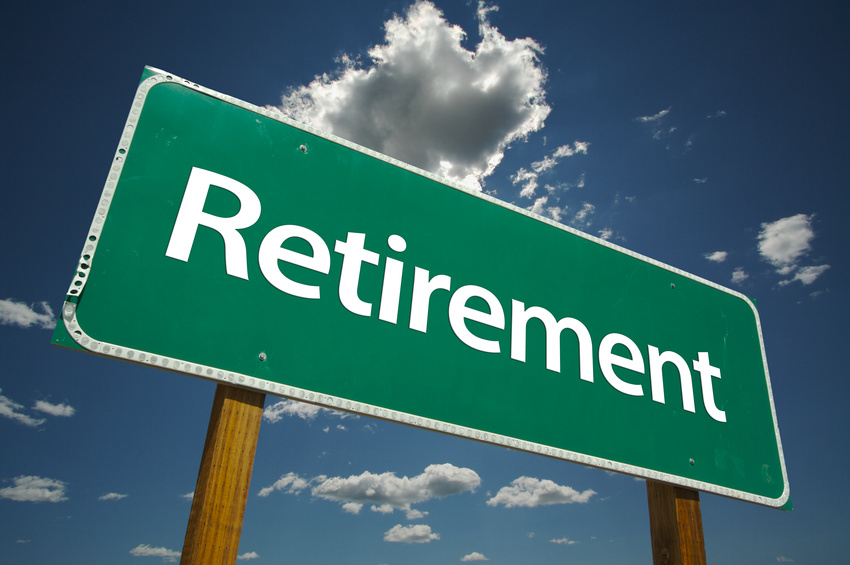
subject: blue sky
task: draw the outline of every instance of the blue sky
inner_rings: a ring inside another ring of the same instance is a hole
[[[848,424],[844,403],[850,390],[843,373],[848,305],[842,226],[848,213],[848,148],[846,8],[824,2],[682,4],[671,2],[532,2],[460,3],[361,2],[354,9],[327,2],[106,3],[84,7],[36,2],[11,8],[3,22],[3,177],[2,237],[8,253],[0,295],[0,550],[6,563],[160,563],[179,557],[215,386],[210,382],[53,347],[49,340],[144,65],[152,65],[257,105],[278,106],[295,117],[482,189],[493,196],[744,293],[757,301],[795,510],[784,512],[705,494],[701,496],[707,557],[713,563],[801,563],[846,561]],[[384,422],[293,405],[268,395],[239,553],[241,560],[259,563],[427,564],[478,561],[512,564],[651,562],[645,484],[630,477]],[[438,104],[439,84],[485,85],[488,96]],[[448,475],[455,487],[443,497],[430,497],[428,489]],[[477,127],[458,129],[458,115]],[[369,487],[382,495],[362,503]]]

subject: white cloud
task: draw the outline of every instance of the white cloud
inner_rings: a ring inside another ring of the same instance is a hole
[[[39,400],[35,404],[33,409],[42,412],[58,417],[69,417],[75,415],[75,410],[72,406],[65,404],[52,404],[48,402]]]
[[[662,110],[656,114],[649,116],[645,116],[636,118],[637,121],[644,123],[656,122],[670,113],[672,107],[668,107],[667,109]]]
[[[589,142],[575,141],[574,144],[574,149],[572,154],[576,154],[579,153],[583,154],[587,154],[588,148],[590,144]]]
[[[263,414],[263,419],[270,423],[277,423],[285,416],[295,416],[308,421],[314,420],[320,413],[333,415],[341,418],[352,417],[350,414],[333,410],[315,405],[288,399],[278,402],[265,408]]]
[[[430,541],[440,539],[440,535],[432,532],[430,526],[421,524],[408,526],[403,526],[399,524],[387,531],[384,536],[384,541],[390,542],[411,543],[429,543]]]
[[[510,177],[513,185],[516,185],[522,183],[522,188],[520,192],[520,197],[531,198],[534,194],[538,185],[538,177],[537,173],[528,171],[524,168],[520,168],[515,174]]]
[[[810,251],[814,233],[811,226],[813,216],[802,214],[781,219],[774,222],[761,224],[761,230],[758,236],[759,242],[759,251],[762,257],[776,268],[778,273],[784,275],[790,274],[794,270],[799,259]]]
[[[525,208],[531,212],[545,217],[549,217],[556,221],[560,222],[566,210],[566,206],[562,207],[556,206],[547,206],[549,198],[547,194],[536,199],[533,205]]]
[[[69,499],[65,496],[66,483],[58,480],[33,476],[19,476],[13,479],[14,486],[0,489],[0,498],[4,498],[16,501],[29,502],[61,502]]]
[[[538,61],[543,49],[531,38],[508,40],[486,20],[491,8],[479,3],[479,42],[471,52],[462,46],[466,33],[458,26],[449,24],[430,1],[419,0],[410,7],[404,17],[396,16],[385,23],[385,42],[368,50],[370,61],[365,67],[350,57],[341,58],[342,67],[332,75],[324,74],[309,84],[292,90],[283,97],[280,110],[296,119],[432,172],[443,174],[479,189],[484,178],[492,173],[501,160],[508,145],[542,128],[550,110],[544,99],[546,74]]]
[[[296,416],[305,420],[314,420],[322,408],[318,406],[310,404],[298,402],[294,400],[283,400],[265,408],[263,414],[263,419],[271,423],[275,423],[281,420],[285,416]]]
[[[561,158],[570,157],[576,154],[586,154],[589,146],[589,142],[575,141],[572,147],[568,144],[559,147],[549,156],[544,157],[541,161],[536,161],[531,164],[532,169],[537,173],[552,169],[559,163]]]
[[[635,121],[646,125],[650,131],[652,139],[659,141],[664,140],[674,135],[679,129],[675,126],[666,126],[667,118],[673,107],[669,107],[653,115],[642,116],[634,119]],[[683,145],[683,152],[689,151],[693,143],[693,136],[690,136]],[[669,151],[672,147],[671,143],[667,143],[665,148]]]
[[[127,494],[122,494],[112,492],[99,496],[98,500],[104,501],[115,500],[121,500],[127,497]]]
[[[533,507],[558,504],[585,503],[597,492],[590,489],[580,492],[568,486],[559,485],[548,479],[541,480],[536,478],[522,476],[512,481],[510,486],[502,487],[496,495],[487,501],[487,505],[494,506],[501,504],[507,508],[518,507]]]
[[[490,560],[482,554],[478,552],[473,552],[461,558],[461,562],[484,561]]]
[[[549,196],[545,195],[536,199],[533,205],[525,208],[533,213],[540,215],[545,215],[546,213],[545,209],[548,202]]]
[[[564,538],[552,539],[550,541],[551,543],[563,545],[574,545],[578,543],[577,541],[569,539],[570,538],[562,537]]]
[[[480,485],[481,479],[475,471],[446,463],[429,465],[422,474],[412,477],[398,477],[392,472],[376,474],[367,471],[359,475],[352,475],[347,478],[335,477],[324,479],[312,489],[312,496],[345,503],[353,502],[374,504],[373,511],[384,512],[399,510],[410,513],[412,504],[420,503],[433,498],[441,498],[474,490]]]
[[[792,561],[794,560],[784,556],[781,556],[777,557],[777,562],[788,563],[794,562]]]
[[[24,409],[24,407],[5,396],[0,393],[0,416],[10,419],[30,427],[36,427],[44,423],[45,419],[36,419],[20,411]]]
[[[35,312],[35,305],[29,305],[9,299],[0,300],[0,324],[7,325],[18,325],[22,327],[29,327],[34,326],[46,329],[53,329],[56,324],[55,315],[47,302],[39,302],[42,312],[43,313]]]
[[[577,212],[574,219],[572,223],[573,225],[578,226],[589,227],[591,224],[590,218],[595,212],[595,205],[585,202],[583,204],[582,209]]]
[[[276,491],[284,491],[288,494],[297,494],[312,485],[311,496],[341,503],[344,511],[353,514],[359,514],[364,504],[370,504],[371,511],[387,514],[400,510],[406,513],[408,520],[423,518],[427,513],[411,508],[413,504],[475,490],[482,481],[475,471],[446,464],[429,465],[422,474],[412,477],[399,477],[390,472],[375,474],[368,471],[345,478],[320,475],[311,479],[304,479],[293,473],[286,474],[272,485],[261,489],[258,496],[265,497]]]
[[[589,144],[588,142],[575,141],[572,147],[569,144],[558,147],[551,155],[545,156],[542,160],[531,163],[532,172],[522,167],[513,175],[510,177],[513,185],[522,184],[522,188],[520,192],[520,197],[531,198],[533,197],[538,186],[538,181],[539,175],[554,168],[563,157],[569,157],[579,153],[586,154]],[[578,182],[575,186],[584,187],[584,175],[583,173]],[[546,184],[547,191],[551,194],[556,190],[556,187]],[[567,184],[563,184],[567,188],[571,187]]]
[[[744,270],[743,267],[737,267],[732,274],[732,282],[736,284],[741,284],[750,277]]]
[[[717,251],[713,252],[704,254],[705,258],[710,261],[720,263],[725,261],[728,256],[728,252],[724,251]]]
[[[761,230],[758,236],[759,242],[758,247],[762,258],[775,267],[777,273],[784,276],[794,275],[792,278],[781,282],[780,285],[786,285],[799,280],[805,285],[811,284],[828,269],[830,265],[799,267],[799,261],[811,251],[811,243],[815,235],[811,225],[814,215],[798,214],[772,222],[761,224]]]
[[[410,509],[405,512],[407,519],[411,521],[423,518],[429,514],[429,512],[424,512],[417,509]]]
[[[780,282],[780,285],[786,285],[799,280],[804,285],[812,284],[825,271],[830,268],[830,265],[820,265],[818,266],[810,266],[799,268],[792,279]]]
[[[537,173],[540,173],[549,170],[553,168],[557,165],[557,160],[550,156],[546,156],[543,160],[534,162],[531,165],[532,169]]]
[[[273,484],[260,490],[257,496],[266,497],[275,491],[284,491],[288,494],[297,494],[309,487],[311,482],[300,477],[296,474],[291,472],[284,475]]]
[[[129,551],[131,555],[139,557],[161,557],[164,562],[176,562],[181,556],[181,552],[175,551],[162,547],[152,547],[147,544],[141,544]]]
[[[194,497],[194,491],[181,495],[181,499],[182,498],[186,500],[192,501]]]
[[[601,230],[599,230],[599,237],[604,240],[607,241],[611,239],[613,235],[613,230],[609,228],[605,228]]]
[[[550,217],[557,222],[560,222],[566,209],[566,207],[551,206],[553,207],[547,207],[547,211]]]
[[[251,551],[253,552],[247,552],[237,556],[237,560],[249,560],[256,559],[260,557],[258,553]]]
[[[342,508],[347,513],[358,515],[363,506],[363,503],[352,502],[348,502],[344,504],[343,503]]]

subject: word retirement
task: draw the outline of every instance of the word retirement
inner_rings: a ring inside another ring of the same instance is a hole
[[[239,231],[254,225],[261,215],[261,203],[257,194],[243,183],[217,173],[195,167],[191,172],[165,255],[188,263],[198,227],[203,226],[219,233],[224,242],[225,266],[228,275],[248,280],[247,250],[245,242]],[[457,338],[468,347],[486,353],[500,353],[500,342],[478,337],[467,327],[466,320],[470,320],[501,330],[505,330],[505,312],[498,298],[486,288],[469,284],[452,290],[451,277],[445,274],[431,275],[428,270],[414,266],[409,329],[427,333],[430,298],[437,290],[451,293],[447,314],[450,325]],[[321,299],[320,287],[294,281],[282,273],[279,265],[281,261],[326,275],[330,273],[331,259],[329,245],[315,232],[300,225],[282,225],[271,230],[262,240],[257,257],[260,270],[269,283],[284,293],[306,299]],[[511,300],[510,353],[512,360],[525,363],[527,323],[534,318],[545,326],[546,369],[561,373],[561,334],[566,328],[576,335],[579,350],[578,371],[581,380],[593,383],[593,344],[589,331],[581,321],[568,317],[558,320],[545,308]],[[358,289],[362,264],[379,265],[381,255],[365,248],[366,234],[349,232],[345,241],[335,241],[333,251],[343,256],[339,282],[339,299],[344,308],[357,316],[371,317],[373,305],[359,298]],[[632,396],[644,396],[644,385],[624,381],[615,373],[614,366],[641,374],[647,374],[643,352],[633,340],[623,334],[609,333],[598,342],[597,358],[603,377],[618,392]],[[658,403],[665,403],[663,367],[668,362],[679,371],[683,409],[692,413],[696,412],[690,367],[683,357],[672,351],[660,351],[657,347],[646,344],[651,398]],[[378,319],[396,325],[404,264],[396,258],[385,257]],[[697,359],[692,361],[693,369],[699,374],[704,408],[714,421],[726,422],[726,413],[715,404],[713,379],[722,379],[719,368],[712,366],[707,352],[698,352]],[[203,211],[211,185],[226,190],[237,197],[240,203],[239,213],[231,217],[219,217]],[[293,238],[304,240],[312,249],[312,255],[306,255],[283,247],[284,242]],[[392,252],[401,253],[407,248],[405,240],[400,235],[390,235],[387,242]],[[473,296],[483,299],[489,307],[488,313],[466,305]],[[614,353],[614,347],[625,346],[629,356]]]

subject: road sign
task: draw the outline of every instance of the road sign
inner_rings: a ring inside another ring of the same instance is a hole
[[[53,341],[99,354],[362,414],[772,506],[785,505],[789,492],[758,317],[752,302],[740,294],[345,141],[288,120],[273,109],[256,107],[155,69],[145,70],[111,168]]]

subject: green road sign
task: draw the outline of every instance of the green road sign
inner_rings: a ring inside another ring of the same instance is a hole
[[[145,70],[77,268],[54,342],[100,354],[344,410],[773,506],[785,505],[789,491],[758,319],[753,303],[740,294],[587,235],[287,119],[273,110],[256,107],[151,68]]]

